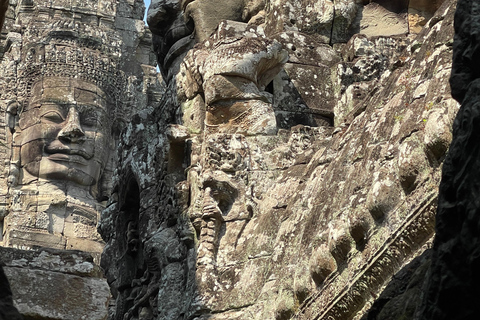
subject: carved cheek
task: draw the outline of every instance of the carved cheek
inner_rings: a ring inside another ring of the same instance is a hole
[[[34,163],[39,163],[41,160],[43,155],[44,141],[42,140],[33,140],[35,141],[30,141],[22,146],[21,149],[21,165],[24,166]]]
[[[31,143],[35,141],[40,141],[43,143],[54,140],[60,130],[60,126],[56,125],[37,124],[27,128],[22,131],[21,136],[21,140],[20,145],[22,147]]]
[[[82,149],[84,149],[88,154],[92,154],[94,158],[98,158],[98,157],[97,153],[102,151],[104,142],[103,135],[97,132],[93,131],[89,131],[85,130],[85,140],[82,144]]]
[[[38,108],[34,108],[28,110],[24,112],[23,113],[19,120],[19,126],[22,131],[30,127],[40,123],[40,120],[38,116]]]
[[[26,129],[22,130],[21,137],[22,135],[22,144],[27,143],[31,141],[40,139],[51,140],[55,139],[57,135],[61,128],[61,126],[56,124],[45,124],[39,123],[26,128]]]
[[[22,137],[20,144],[21,146],[21,160],[22,166],[35,162],[39,162],[43,156],[44,152],[44,148],[46,144],[55,139],[56,135],[60,129],[59,126],[42,124],[38,124],[29,127],[22,131],[21,135]]]
[[[104,165],[105,166],[107,159],[108,148],[107,143],[107,137],[103,132],[99,131],[97,131],[95,137],[95,141],[94,145],[95,151],[95,156],[96,161],[100,163],[103,169]]]

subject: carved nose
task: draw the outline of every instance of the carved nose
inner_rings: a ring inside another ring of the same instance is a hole
[[[65,125],[60,131],[58,135],[59,139],[70,142],[76,142],[83,141],[85,137],[85,134],[81,127],[79,116],[77,110],[73,107],[71,107],[68,113]]]

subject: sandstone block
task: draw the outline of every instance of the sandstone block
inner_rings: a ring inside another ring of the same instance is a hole
[[[94,278],[85,278],[77,276],[42,270],[37,270],[25,269],[14,267],[5,267],[5,273],[11,279],[15,279],[12,283],[12,290],[14,298],[14,303],[22,314],[32,317],[36,317],[62,320],[66,319],[79,320],[89,319],[94,320],[102,320],[106,318],[109,293],[109,287],[104,279]]]

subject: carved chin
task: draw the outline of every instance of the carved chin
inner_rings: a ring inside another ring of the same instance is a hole
[[[39,162],[33,162],[28,164],[23,167],[31,175],[50,180],[59,180],[70,181],[80,185],[87,186],[91,186],[95,184],[97,180],[90,172],[86,172],[81,169],[70,163],[61,163],[55,162],[44,158]],[[86,166],[86,168],[92,170],[92,166]]]
[[[40,177],[51,180],[64,180],[71,181],[80,185],[86,186],[90,186],[96,184],[96,179],[95,179],[84,172],[78,169],[74,168],[68,168],[66,172],[50,172],[42,174],[40,171]]]

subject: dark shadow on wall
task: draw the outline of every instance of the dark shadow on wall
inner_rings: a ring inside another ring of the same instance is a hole
[[[405,266],[395,274],[382,292],[375,301],[366,315],[365,314],[360,320],[380,320],[403,319],[413,319],[416,312],[419,307],[423,293],[422,289],[431,258],[431,249],[428,249],[420,256],[416,258]]]
[[[5,20],[5,15],[8,8],[9,0],[0,0],[0,31],[2,30],[3,24]]]
[[[135,279],[141,279],[145,271],[143,255],[142,244],[138,230],[139,222],[140,198],[140,190],[138,184],[132,174],[130,174],[120,193],[120,209],[117,215],[115,224],[117,228],[117,243],[119,252],[124,253],[119,257],[115,267],[119,269],[118,277],[115,281],[115,287],[117,292],[116,301],[116,313],[115,320],[124,320],[123,314],[136,312],[138,308],[135,304],[135,294],[134,289]]]
[[[0,264],[0,320],[22,320],[23,318],[16,309],[13,304],[12,292],[10,288],[9,282],[3,270],[1,263]]]
[[[297,125],[302,125],[314,127],[323,126],[333,126],[333,112],[324,112],[310,107],[306,101],[302,97],[298,89],[292,81],[290,77],[284,69],[277,76],[265,89],[265,91],[273,95],[273,105],[278,129],[289,129]]]

